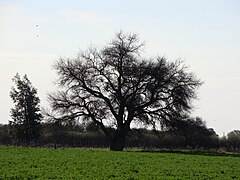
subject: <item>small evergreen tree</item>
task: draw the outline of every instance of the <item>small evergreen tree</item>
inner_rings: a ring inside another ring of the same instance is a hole
[[[29,144],[31,140],[35,140],[39,138],[40,134],[40,123],[42,119],[42,116],[40,110],[40,104],[39,106],[40,100],[38,96],[37,98],[37,90],[33,86],[26,75],[23,76],[23,79],[20,78],[19,74],[16,74],[12,80],[16,85],[16,87],[12,87],[12,89],[10,92],[10,97],[12,98],[13,102],[15,105],[15,107],[11,109],[10,113],[13,121],[9,121],[9,123],[11,127],[11,132],[14,137],[19,140],[25,140]]]

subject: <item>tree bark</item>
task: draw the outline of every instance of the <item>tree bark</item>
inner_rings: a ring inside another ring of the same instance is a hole
[[[125,144],[126,140],[127,132],[125,132],[122,130],[118,131],[117,129],[114,136],[111,140],[110,143],[110,150],[115,151],[123,151],[124,147],[125,149]]]

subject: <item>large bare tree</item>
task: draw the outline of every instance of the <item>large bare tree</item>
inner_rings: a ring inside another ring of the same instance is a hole
[[[163,57],[158,57],[155,59],[146,59],[141,56],[143,45],[135,34],[128,34],[118,33],[112,41],[102,49],[91,48],[86,51],[82,52],[74,59],[61,59],[57,61],[54,67],[59,77],[58,83],[62,90],[49,95],[52,111],[58,114],[53,117],[53,119],[62,122],[79,120],[88,122],[92,121],[100,127],[110,141],[110,150],[124,150],[126,137],[130,129],[130,125],[135,122],[144,125],[151,125],[154,129],[158,123],[164,126],[170,126],[171,122],[177,119],[179,120],[191,111],[191,100],[196,98],[196,90],[202,83],[192,73],[188,73],[186,68],[180,61],[170,62]],[[108,126],[114,127],[114,131],[109,131]]]

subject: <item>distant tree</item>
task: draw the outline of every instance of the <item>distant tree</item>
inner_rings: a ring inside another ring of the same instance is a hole
[[[59,76],[58,84],[63,89],[48,96],[51,102],[52,112],[48,112],[48,117],[60,122],[79,120],[88,121],[92,121],[102,129],[110,143],[110,149],[120,151],[124,149],[126,137],[132,123],[139,123],[153,126],[154,129],[160,124],[167,126],[173,119],[180,119],[188,113],[191,109],[191,100],[196,97],[196,89],[201,85],[201,81],[196,78],[193,73],[188,73],[186,67],[179,62],[169,62],[163,57],[159,57],[155,60],[142,57],[141,52],[143,45],[135,34],[125,35],[122,33],[118,33],[115,39],[104,48],[99,50],[92,48],[85,52],[80,53],[78,57],[73,59],[60,59],[54,66]],[[114,127],[115,131],[109,132],[107,126]]]
[[[192,148],[199,147],[217,147],[218,145],[218,136],[215,131],[211,128],[207,128],[205,121],[202,120],[202,118],[198,117],[194,118],[188,118],[184,121],[180,120],[175,122],[176,124],[174,125],[176,129],[175,131],[180,133],[185,139],[185,145],[187,145],[194,147]]]
[[[9,123],[12,128],[12,134],[18,139],[25,140],[29,144],[30,140],[36,139],[39,138],[40,134],[40,124],[42,117],[40,110],[40,100],[37,96],[37,92],[36,88],[34,88],[26,75],[23,76],[23,79],[20,78],[19,74],[16,74],[13,79],[14,84],[15,83],[16,87],[12,87],[12,89],[10,92],[10,96],[12,99],[14,104],[15,104],[14,108],[12,108],[10,112],[12,119]]]
[[[11,139],[11,135],[9,133],[9,126],[5,124],[3,125],[4,124],[0,124],[0,144],[8,144],[8,145],[12,143]]]
[[[232,150],[240,150],[240,130],[234,130],[230,132],[227,134],[227,141],[230,147],[234,149]]]

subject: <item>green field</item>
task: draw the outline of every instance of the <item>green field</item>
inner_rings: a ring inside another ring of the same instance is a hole
[[[115,152],[107,150],[67,149],[60,149],[30,148],[8,147],[0,146],[0,179],[235,179],[233,178],[240,179],[240,157],[208,155],[196,155],[177,153],[149,152],[130,152],[126,151],[122,152]]]

